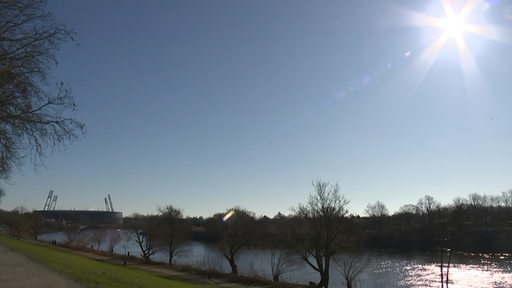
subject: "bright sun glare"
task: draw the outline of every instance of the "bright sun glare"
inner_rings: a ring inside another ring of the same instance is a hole
[[[461,36],[462,32],[464,32],[465,25],[465,21],[460,16],[456,15],[453,15],[449,16],[445,19],[443,24],[444,32],[450,36],[456,37]]]
[[[437,15],[431,15],[423,13],[412,12],[413,19],[412,20],[413,24],[426,29],[437,28],[439,35],[432,39],[429,39],[430,43],[426,47],[418,58],[419,70],[417,70],[420,83],[428,72],[433,64],[439,57],[441,52],[448,42],[453,41],[458,52],[458,60],[465,78],[469,84],[480,74],[476,62],[465,38],[470,34],[494,40],[501,40],[494,26],[483,23],[480,21],[475,22],[475,17],[471,17],[477,9],[482,7],[482,0],[438,0],[443,10]]]
[[[448,0],[443,0],[441,1],[445,15],[444,19],[440,19],[440,27],[442,28],[445,35],[457,38],[458,37],[462,37],[462,33],[468,30],[468,24],[466,24],[466,18],[472,13],[476,6],[477,1],[467,1],[465,5],[461,11],[455,11],[452,1]]]

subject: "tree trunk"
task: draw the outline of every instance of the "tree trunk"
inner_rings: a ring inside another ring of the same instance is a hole
[[[329,274],[328,270],[325,270],[320,273],[321,278],[319,283],[318,286],[318,287],[323,288],[328,288],[329,284]]]
[[[234,275],[238,275],[238,272],[237,265],[236,265],[234,257],[230,258],[229,257],[229,262],[231,269],[231,273]]]
[[[350,278],[351,277],[345,276],[344,279],[345,277],[346,284],[346,288],[352,288],[353,286],[352,287],[352,282]]]

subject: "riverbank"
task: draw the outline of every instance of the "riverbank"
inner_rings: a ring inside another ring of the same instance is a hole
[[[0,234],[0,243],[8,248],[24,255],[28,262],[33,261],[44,268],[53,270],[59,275],[86,286],[101,287],[184,287],[192,288],[201,287],[223,287],[234,288],[299,287],[301,286],[284,284],[246,277],[235,277],[221,273],[211,274],[199,271],[189,270],[185,267],[177,267],[173,268],[161,263],[146,264],[135,258],[129,258],[80,249],[76,250],[68,247],[53,245],[47,243],[28,240],[17,240]],[[16,278],[33,278],[30,270],[26,270],[25,275],[17,274]],[[10,287],[20,287],[15,285]],[[69,287],[64,285],[59,287]]]

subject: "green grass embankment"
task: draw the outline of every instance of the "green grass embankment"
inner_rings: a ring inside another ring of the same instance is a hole
[[[195,284],[184,281],[168,278],[151,272],[119,265],[106,263],[94,260],[72,253],[58,250],[48,246],[10,238],[0,234],[0,243],[12,248],[39,263],[54,270],[67,275],[86,286],[95,287],[118,288],[169,287],[191,288],[208,287],[215,287],[202,284]]]

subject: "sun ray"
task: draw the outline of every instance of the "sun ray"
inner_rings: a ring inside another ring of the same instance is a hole
[[[470,52],[464,39],[460,34],[459,36],[455,38],[457,49],[459,52],[459,57],[460,61],[459,61],[463,72],[466,77],[464,78],[466,78],[471,75],[470,74],[475,72],[478,69],[475,61],[474,58]]]
[[[473,12],[478,6],[481,2],[481,0],[471,0],[467,2],[466,3],[459,14],[459,15],[462,19],[466,19],[469,15],[473,13]]]
[[[474,100],[480,95],[487,94],[486,86],[477,64],[468,47],[466,43],[462,37],[457,37],[456,42],[457,48],[459,52],[459,61],[464,77],[466,90],[469,96]]]
[[[506,40],[498,30],[494,27],[490,25],[480,25],[468,23],[466,25],[465,31],[466,31],[472,34],[492,40],[497,41],[506,42]]]
[[[454,17],[454,13],[452,4],[450,0],[441,0],[441,3],[444,11],[446,15],[447,19],[453,18]]]
[[[419,87],[424,80],[429,71],[441,52],[442,49],[445,45],[449,38],[449,34],[444,33],[431,45],[426,49],[423,52],[419,57],[413,64],[414,73],[409,74],[414,76],[412,83],[413,87]]]
[[[451,0],[439,0],[438,6],[432,6],[433,10],[439,9],[441,14],[437,15],[417,12],[408,10],[402,10],[410,20],[411,25],[440,30],[436,36],[430,35],[426,41],[425,46],[421,54],[414,62],[411,68],[414,69],[414,79],[411,84],[415,83],[419,87],[434,64],[442,54],[443,50],[449,43],[453,43],[458,55],[458,60],[462,74],[466,82],[466,87],[475,86],[475,83],[482,83],[482,79],[475,79],[478,75],[482,76],[477,63],[468,44],[475,43],[475,38],[472,38],[470,42],[466,41],[465,37],[471,35],[502,42],[508,42],[509,37],[495,26],[482,24],[482,19],[473,15],[482,4],[482,0],[467,0],[462,3]],[[433,33],[436,30],[428,29],[426,34]],[[450,54],[443,54],[450,58]]]
[[[443,22],[441,19],[421,13],[409,11],[406,12],[411,15],[412,19],[412,24],[422,27],[427,26],[434,26],[439,27],[443,26]]]

